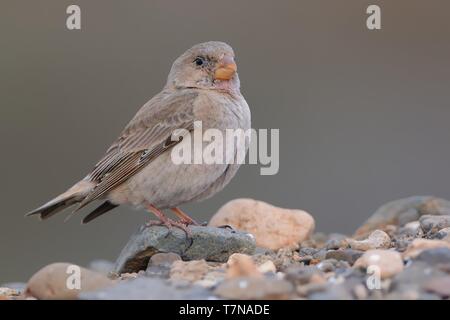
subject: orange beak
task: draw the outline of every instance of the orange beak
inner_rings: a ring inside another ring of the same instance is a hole
[[[214,79],[217,80],[229,80],[233,77],[237,70],[237,66],[232,57],[224,57],[223,59],[219,61],[218,66],[219,67],[215,70]]]

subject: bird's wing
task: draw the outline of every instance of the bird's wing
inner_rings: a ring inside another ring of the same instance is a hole
[[[75,211],[80,209],[92,201],[97,199],[124,182],[161,154],[182,140],[172,141],[172,134],[179,129],[193,130],[194,124],[194,103],[197,93],[160,94],[156,96],[145,105],[141,109],[126,127],[117,140],[113,143],[104,156],[96,165],[88,177],[92,181],[98,183],[80,204]]]

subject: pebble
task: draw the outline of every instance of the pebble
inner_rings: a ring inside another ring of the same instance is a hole
[[[172,265],[175,261],[181,261],[181,257],[174,253],[156,253],[151,257],[145,272],[146,276],[154,277],[167,278],[170,276],[170,269]]]
[[[330,234],[329,238],[325,245],[325,248],[329,250],[334,250],[342,248],[347,248],[348,246],[347,236],[340,234]]]
[[[177,260],[172,263],[170,271],[170,279],[176,281],[181,281],[194,282],[203,279],[210,269],[210,267],[205,260],[185,261]]]
[[[255,236],[257,246],[277,250],[283,248],[296,248],[313,233],[315,224],[313,217],[307,212],[300,210],[279,208],[264,202],[251,199],[236,199],[225,204],[212,218],[209,224],[211,226],[229,225],[236,229],[251,233]]]
[[[326,259],[330,259],[341,260],[348,262],[352,266],[358,258],[363,254],[363,252],[359,250],[348,249],[344,249],[342,250],[332,250],[328,251],[326,255]]]
[[[448,227],[440,230],[436,233],[435,238],[441,240],[448,242],[450,242],[450,227]]]
[[[410,258],[414,258],[419,255],[422,251],[429,249],[440,248],[450,248],[450,243],[441,240],[421,239],[414,239],[411,243],[403,253],[403,258],[406,259]]]
[[[159,253],[155,254],[150,258],[149,265],[152,266],[156,266],[161,267],[170,268],[172,264],[176,261],[180,261],[182,260],[180,256],[178,254],[169,252],[170,253]]]
[[[243,254],[234,254],[230,256],[227,262],[227,278],[248,277],[262,277],[262,273],[261,273],[251,257],[247,255]]]
[[[38,299],[46,300],[61,299],[77,299],[79,294],[82,292],[92,291],[109,286],[113,285],[115,282],[109,279],[103,274],[96,272],[68,263],[54,263],[44,267],[34,274],[27,283],[27,287],[25,291],[25,295],[34,297]],[[67,284],[68,278],[71,274],[75,275],[77,268],[80,272],[80,284],[79,288],[75,287],[73,289],[68,287]]]
[[[259,272],[264,274],[265,273],[276,273],[276,268],[275,264],[271,261],[269,261],[271,260],[267,261],[258,266],[258,270]]]
[[[359,240],[349,239],[347,240],[351,248],[357,250],[365,251],[373,249],[388,249],[391,243],[391,239],[387,233],[381,230],[376,230],[371,233],[367,239],[358,241]]]
[[[350,268],[350,264],[347,261],[343,260],[330,259],[326,259],[316,264],[316,267],[320,270],[324,272],[328,272],[337,271],[341,269],[343,269]]]
[[[450,202],[444,199],[428,196],[415,196],[393,201],[385,204],[375,211],[371,217],[355,232],[355,238],[364,237],[374,230],[379,229],[383,229],[388,225],[400,225],[399,222],[404,223],[413,218],[417,220],[416,216],[429,215],[443,215],[450,214]],[[402,221],[399,221],[403,214],[410,218],[402,218]]]
[[[371,266],[375,266],[379,268],[379,271],[381,279],[389,278],[403,271],[404,266],[401,255],[397,251],[376,249],[374,250],[368,250],[355,262],[354,267],[367,269]]]
[[[421,238],[423,235],[423,231],[420,225],[420,221],[413,221],[406,224],[402,227],[401,227],[397,230],[397,234],[403,234],[403,235],[415,238]]]
[[[420,254],[419,253],[415,259],[415,260],[422,261],[426,262],[431,265],[444,264],[450,264],[450,248],[433,248],[435,249],[430,249],[422,251]]]
[[[450,227],[450,215],[436,216],[430,215],[426,215],[421,217],[419,221],[422,229],[425,233],[429,234],[433,234],[438,232],[439,230]]]

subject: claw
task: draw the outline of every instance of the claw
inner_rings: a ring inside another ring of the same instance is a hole
[[[146,223],[146,227],[151,227],[149,226],[155,225],[166,226],[168,230],[166,237],[168,236],[174,227],[176,227],[184,231],[186,235],[186,239],[190,240],[190,244],[188,248],[192,245],[193,241],[192,238],[192,234],[188,226],[192,224],[198,224],[194,220],[190,219],[186,214],[187,218],[181,217],[181,221],[175,221],[167,217],[157,208],[151,204],[147,205],[148,210],[155,214],[160,220],[156,221],[152,220]],[[178,209],[173,211],[179,214],[182,211]],[[183,212],[182,215],[185,215]]]

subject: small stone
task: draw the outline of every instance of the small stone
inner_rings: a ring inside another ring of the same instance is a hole
[[[446,228],[450,227],[450,215],[437,216],[429,215],[425,215],[420,218],[420,223],[421,227],[425,233],[429,234],[433,234],[444,228]]]
[[[203,279],[210,269],[209,265],[207,264],[205,260],[187,261],[178,261],[173,262],[171,267],[170,274],[170,279],[176,281],[183,281],[194,282]]]
[[[426,262],[432,265],[442,264],[446,264],[446,263],[450,264],[450,248],[433,248],[435,249],[430,249],[422,251],[415,259],[415,260],[422,261]]]
[[[176,261],[182,261],[181,257],[177,254],[169,252],[170,253],[159,253],[155,254],[150,258],[149,265],[154,266],[169,268],[170,268],[172,264]]]
[[[230,257],[227,263],[228,268],[227,271],[227,278],[248,277],[262,277],[262,273],[258,269],[258,268],[250,256],[242,254],[234,254],[230,256]]]
[[[419,255],[422,251],[429,249],[440,248],[450,248],[450,243],[441,240],[419,239],[414,239],[403,254],[403,258],[406,259],[410,258],[414,258]]]
[[[170,276],[170,269],[174,261],[181,261],[181,257],[174,253],[156,253],[151,257],[145,272],[146,276],[154,277],[167,278]]]
[[[334,259],[328,259],[322,261],[316,265],[317,269],[318,269],[323,272],[328,273],[326,272],[331,272],[335,270],[335,261],[338,261]]]
[[[365,236],[375,229],[384,229],[385,226],[390,225],[399,225],[418,215],[420,216],[425,215],[445,215],[450,214],[450,202],[446,200],[430,196],[415,196],[406,198],[393,201],[386,204],[377,209],[373,215],[356,231],[355,236],[357,239]],[[417,211],[417,215],[413,212],[413,211]],[[399,220],[403,216],[402,221]],[[406,216],[410,218],[403,218]]]
[[[295,248],[310,236],[314,230],[315,223],[311,215],[304,211],[299,210],[279,208],[264,202],[250,199],[236,199],[225,204],[212,218],[209,224],[211,226],[229,225],[236,229],[251,233],[255,236],[257,246],[259,246],[275,250],[282,248]]]
[[[441,240],[448,242],[450,242],[450,227],[439,230],[440,231],[436,234],[435,238]]]
[[[343,260],[337,260],[332,258],[321,261],[315,266],[320,270],[324,272],[332,272],[337,271],[342,269],[346,269],[350,268],[350,264],[347,261]]]
[[[276,273],[276,267],[274,263],[270,260],[269,260],[258,266],[258,268],[259,272],[264,274],[265,273]]]
[[[104,275],[69,263],[53,263],[42,268],[31,277],[27,284],[25,295],[34,297],[38,299],[46,300],[59,299],[77,299],[79,294],[82,292],[92,291],[109,286],[113,285],[115,282]],[[79,288],[75,287],[72,289],[67,286],[67,282],[69,274],[74,274],[78,269],[80,272],[80,284]]]
[[[328,252],[325,248],[318,250],[313,256],[313,259],[315,259],[319,261],[321,261],[327,258],[326,257],[326,256]]]
[[[229,299],[247,300],[284,299],[288,299],[294,291],[293,285],[289,282],[282,279],[270,278],[240,277],[226,280],[218,285],[218,286],[213,293],[222,298]]]
[[[328,251],[326,255],[326,259],[331,259],[342,260],[348,262],[352,266],[355,262],[363,253],[362,251],[350,249],[344,249],[342,250],[334,250]]]
[[[421,237],[423,234],[423,230],[421,229],[420,222],[418,221],[413,221],[404,225],[402,231],[408,235],[414,237]]]
[[[367,239],[359,241],[351,239],[347,240],[351,248],[357,250],[365,251],[373,249],[388,249],[391,243],[391,239],[387,233],[381,230],[376,230],[371,233]]]
[[[437,277],[433,278],[426,282],[423,286],[426,291],[434,293],[442,297],[443,298],[449,298],[450,296],[450,276],[445,276],[441,277]]]
[[[255,249],[255,242],[254,237],[250,234],[224,228],[218,228],[198,226],[189,226],[192,234],[192,238],[187,240],[185,232],[177,228],[173,228],[170,232],[166,227],[160,226],[152,226],[150,227],[143,227],[135,234],[131,238],[120,254],[115,265],[115,272],[119,274],[127,272],[136,272],[146,269],[151,257],[157,253],[174,253],[180,256],[184,260],[203,260],[221,262],[226,262],[232,253],[239,253],[252,254]]]
[[[389,250],[376,249],[367,251],[355,262],[354,267],[366,269],[371,266],[377,266],[379,269],[380,275],[382,279],[389,278],[401,272],[404,267],[403,262],[401,256],[398,252]]]
[[[301,259],[301,258],[297,251],[294,251],[290,249],[280,249],[273,255],[271,255],[270,260],[272,260],[275,265],[277,270],[281,270],[282,271],[288,267],[294,264],[297,264]]]
[[[315,248],[307,247],[303,248],[302,247],[299,251],[299,255],[302,256],[307,256],[305,255],[312,256],[318,252],[319,251]]]
[[[329,236],[329,240],[326,242],[325,247],[326,249],[330,250],[334,250],[342,248],[346,248],[348,247],[348,243],[347,238],[345,235],[337,234],[332,234]]]
[[[122,273],[120,276],[120,280],[125,280],[136,279],[140,276],[139,275],[137,272],[133,272],[131,273]]]

